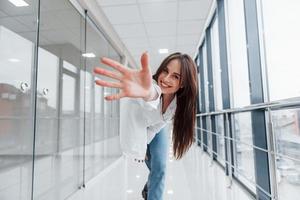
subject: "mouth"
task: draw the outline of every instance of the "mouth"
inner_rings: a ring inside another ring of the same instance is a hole
[[[167,88],[172,87],[170,86],[167,84],[165,84],[162,80],[160,83],[162,87]]]

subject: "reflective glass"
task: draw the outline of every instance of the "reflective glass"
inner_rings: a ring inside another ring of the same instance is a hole
[[[121,156],[121,153],[119,141],[119,101],[105,101],[103,97],[118,91],[116,90],[96,86],[92,80],[103,79],[109,79],[102,76],[94,76],[93,69],[95,66],[111,70],[111,68],[100,63],[100,59],[103,57],[108,57],[120,62],[120,56],[107,40],[103,36],[90,17],[87,17],[86,35],[87,37],[86,52],[96,56],[86,58],[86,69],[84,85],[85,89],[85,111],[86,109],[85,118],[85,136],[86,140],[85,151],[85,156],[86,160],[85,165],[85,179],[86,181],[92,178],[114,161]],[[83,71],[81,75],[83,78]],[[86,91],[87,87],[89,91]]]
[[[217,16],[211,27],[211,34],[212,58],[213,76],[214,88],[214,92],[215,110],[223,110],[222,93],[221,76],[222,74],[220,62],[219,41],[218,19]],[[224,145],[225,141],[223,136],[224,136],[223,116],[216,116],[216,132],[218,135],[216,136],[217,142],[217,147],[218,159],[224,166],[225,164],[225,158],[224,153],[225,149]]]
[[[83,184],[83,127],[80,122],[78,109],[80,101],[78,87],[80,82],[78,72],[74,68],[80,69],[82,66],[82,59],[81,54],[83,47],[82,43],[84,36],[84,19],[72,5],[69,1],[49,0],[40,0],[40,27],[38,67],[38,78],[37,87],[38,93],[37,118],[36,146],[34,184],[34,199],[64,199],[79,189],[77,188]]]
[[[217,141],[217,146],[218,158],[219,162],[223,164],[225,167],[225,147],[224,128],[224,119],[223,115],[219,115],[217,116],[216,117],[216,133],[219,135],[216,137]]]
[[[32,179],[33,143],[34,139],[33,114],[34,109],[33,102],[33,79],[34,75],[33,73],[35,58],[36,58],[35,49],[37,33],[37,14],[38,2],[34,0],[27,0],[28,6],[24,7],[17,7],[9,1],[5,0],[0,1],[0,181],[0,200],[27,200],[31,199]]]
[[[228,26],[228,42],[227,42],[229,49],[229,68],[231,71],[231,86],[233,97],[233,102],[232,107],[240,107],[250,105],[250,96],[249,77],[247,55],[247,48],[245,28],[245,23],[244,8],[243,1],[228,1],[227,4]]]
[[[204,43],[203,48],[203,63],[204,79],[203,81],[204,83],[205,104],[205,111],[203,112],[209,112],[209,88],[208,90],[209,84],[208,78],[207,59],[207,47],[206,43]],[[211,131],[211,121],[210,117],[206,117],[202,118],[205,120],[206,127],[206,131],[203,131],[203,134],[205,134],[207,138],[207,140],[208,152],[211,153],[212,147],[212,136],[210,132],[208,131]]]
[[[234,175],[253,191],[255,191],[255,185],[252,183],[255,183],[255,177],[254,156],[253,145],[252,130],[252,126],[251,113],[242,113],[233,115],[234,137],[234,161],[236,169]]]
[[[65,114],[70,114],[75,113],[75,98],[76,82],[76,78],[66,74],[63,74],[62,83],[62,113]]]
[[[299,80],[300,68],[299,51],[300,41],[299,37],[300,33],[300,26],[298,20],[300,16],[299,10],[300,8],[300,2],[297,0],[289,0],[288,2],[281,0],[274,0],[270,1],[262,1],[263,20],[264,28],[264,32],[265,54],[269,84],[269,93],[271,101],[295,97],[300,97],[300,78]]]
[[[218,20],[216,17],[216,19],[213,24],[212,23],[211,29],[212,57],[213,77],[214,87],[214,91],[215,109],[218,110],[222,110],[223,108],[222,97],[222,93],[221,76],[222,74],[220,62],[220,54],[219,49],[220,51],[219,44],[219,35],[218,24]]]
[[[273,129],[275,134],[276,153],[278,154],[276,157],[276,162],[278,189],[279,200],[294,199],[297,194],[299,194],[300,186],[300,109],[291,109],[289,110],[285,110],[273,111],[272,114]]]

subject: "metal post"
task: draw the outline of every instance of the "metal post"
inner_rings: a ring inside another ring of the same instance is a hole
[[[228,186],[226,187],[231,188],[232,184],[232,151],[231,147],[230,143],[231,144],[230,140],[226,139],[227,152],[228,160],[228,165],[227,163],[228,169],[227,168],[228,172],[229,179]],[[226,136],[229,137],[230,137],[229,132],[230,130],[228,113],[226,113],[225,116],[225,124]]]
[[[268,153],[269,161],[270,174],[271,174],[270,178],[271,184],[271,189],[272,199],[277,200],[278,198],[278,192],[277,175],[276,170],[277,172],[276,163],[276,144],[273,125],[271,109],[269,108],[268,107],[267,111],[269,123],[268,122],[267,140],[269,149]]]

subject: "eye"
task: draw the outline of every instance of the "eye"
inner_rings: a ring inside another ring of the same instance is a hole
[[[181,78],[177,75],[174,75],[174,77],[177,81],[178,80]]]

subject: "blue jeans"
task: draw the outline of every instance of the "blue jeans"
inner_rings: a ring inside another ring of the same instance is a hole
[[[168,153],[168,137],[167,128],[162,128],[159,133],[157,133],[153,139],[147,147],[147,158],[148,158],[145,162],[147,166],[150,171],[148,178],[147,185],[148,191],[147,200],[161,200],[163,199],[163,195],[166,170],[166,164]]]

